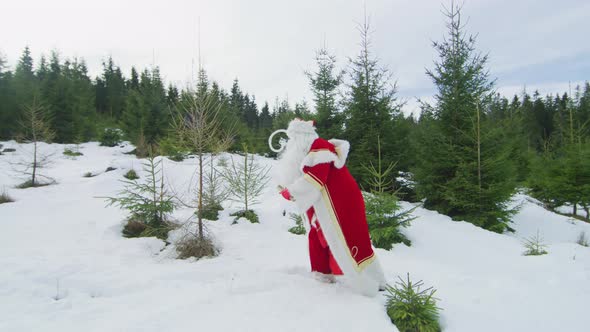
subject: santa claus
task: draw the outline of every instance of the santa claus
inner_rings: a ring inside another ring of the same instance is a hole
[[[290,122],[287,129],[275,131],[269,138],[270,149],[281,154],[275,172],[275,179],[279,185],[281,195],[296,204],[301,213],[306,217],[311,226],[309,234],[309,252],[312,271],[326,281],[334,281],[334,275],[344,274],[350,279],[357,290],[363,294],[372,296],[385,287],[385,279],[379,262],[371,245],[362,194],[357,184],[345,165],[350,146],[347,141],[334,139],[326,140],[318,137],[313,122],[296,119]],[[277,149],[272,146],[273,136],[282,132],[288,135],[288,142],[281,141],[281,147]]]

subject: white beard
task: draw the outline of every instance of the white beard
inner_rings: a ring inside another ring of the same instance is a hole
[[[292,184],[294,181],[303,176],[302,165],[303,160],[309,152],[312,144],[318,136],[315,134],[298,134],[288,140],[285,150],[280,154],[278,162],[274,172],[275,181],[281,186],[285,187]]]

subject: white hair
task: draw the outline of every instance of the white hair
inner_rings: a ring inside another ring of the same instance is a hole
[[[299,120],[290,121],[287,131],[289,139],[284,150],[279,156],[279,160],[276,168],[274,172],[275,179],[280,186],[287,186],[291,184],[297,179],[303,175],[302,168],[302,163],[304,158],[308,154],[312,144],[318,137],[312,122]]]

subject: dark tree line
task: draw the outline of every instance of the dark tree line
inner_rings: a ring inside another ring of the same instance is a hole
[[[495,82],[488,70],[488,56],[477,51],[475,37],[466,33],[458,7],[453,6],[446,12],[448,30],[442,40],[432,44],[439,57],[426,73],[437,87],[434,104],[424,104],[419,118],[403,115],[395,81],[387,69],[382,66],[372,49],[369,21],[359,25],[360,49],[356,56],[349,58],[346,66],[339,68],[337,60],[326,48],[316,51],[316,67],[306,73],[313,96],[313,106],[303,101],[291,106],[287,100],[276,99],[272,104],[259,104],[254,95],[244,92],[236,79],[227,91],[200,69],[198,85],[190,88],[215,99],[221,106],[220,112],[224,127],[231,128],[236,135],[231,150],[270,154],[265,142],[272,131],[286,126],[293,117],[316,120],[318,132],[322,137],[347,139],[351,144],[348,166],[363,188],[368,189],[370,177],[364,166],[378,157],[380,144],[380,159],[384,165],[395,164],[391,179],[394,184],[399,171],[411,172],[416,182],[413,195],[405,199],[423,199],[426,207],[437,210],[459,220],[466,220],[487,229],[500,232],[510,228],[509,200],[518,188],[527,188],[550,208],[570,203],[575,215],[578,205],[589,214],[590,194],[590,84],[586,83],[560,95],[542,96],[536,91],[532,95],[525,91],[511,99],[495,93]],[[173,139],[171,122],[175,106],[190,97],[191,92],[164,83],[158,68],[139,70],[133,67],[127,77],[111,58],[103,63],[102,74],[90,79],[83,59],[62,59],[56,51],[35,63],[27,47],[12,71],[0,55],[0,139],[18,138],[23,130],[18,124],[26,107],[36,101],[49,111],[50,124],[57,142],[66,143],[97,140],[105,128],[120,128],[126,138],[138,147],[159,145],[163,154],[174,155],[179,148]],[[400,186],[393,186],[388,191],[398,190]]]
[[[26,106],[36,100],[50,110],[51,126],[56,132],[55,142],[67,143],[96,140],[104,128],[115,127],[122,129],[127,139],[134,143],[154,144],[167,137],[170,129],[171,111],[187,92],[172,85],[165,86],[157,67],[139,72],[134,66],[127,77],[111,57],[102,63],[102,73],[94,79],[90,77],[84,59],[62,59],[56,51],[52,52],[49,61],[43,56],[38,62],[34,61],[28,46],[23,52],[14,70],[7,67],[5,59],[0,55],[0,139],[18,138],[22,130],[18,124]],[[217,82],[210,82],[203,70],[201,83],[195,88],[213,94],[222,103],[227,123],[237,126],[238,135],[234,149],[240,149],[244,142],[256,152],[266,152],[266,138],[276,125],[283,125],[298,114],[310,112],[306,106],[293,109],[287,101],[276,102],[273,109],[266,103],[259,107],[254,96],[242,91],[236,78],[229,92],[220,87]]]

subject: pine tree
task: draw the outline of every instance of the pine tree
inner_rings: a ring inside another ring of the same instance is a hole
[[[579,93],[577,105],[578,130],[581,134],[580,139],[590,139],[590,83],[586,82],[584,85],[583,92]]]
[[[244,103],[243,120],[251,131],[257,130],[258,126],[258,108],[256,104],[255,97],[253,96],[251,97],[245,94],[244,99]]]
[[[47,77],[49,74],[49,69],[46,57],[42,54],[38,67],[36,71],[36,76],[39,82],[43,82]]]
[[[20,123],[22,131],[20,135],[22,140],[32,144],[31,160],[24,161],[18,164],[22,167],[21,172],[25,175],[31,178],[19,186],[19,188],[25,188],[46,185],[47,180],[52,180],[40,174],[40,169],[46,167],[49,162],[50,155],[43,154],[38,142],[51,142],[55,135],[50,126],[50,121],[47,109],[40,104],[35,98],[31,103],[24,106],[23,115]],[[41,178],[45,178],[44,182],[39,180]]]
[[[250,147],[255,146],[255,138],[251,130],[257,121],[257,110],[252,108],[250,97],[246,94],[244,94],[239,86],[239,82],[237,78],[234,81],[227,101],[228,117],[236,120],[235,127],[235,132],[236,134],[234,144],[230,149],[234,151],[239,151],[242,147],[242,143],[247,143]]]
[[[139,141],[139,137],[141,136],[146,125],[146,116],[145,112],[144,99],[139,89],[131,89],[127,92],[126,99],[125,109],[122,115],[121,120],[122,127],[128,140],[135,144]]]
[[[497,127],[489,118],[489,108],[493,84],[485,67],[488,57],[475,52],[475,37],[465,35],[459,7],[453,4],[446,14],[448,21],[448,36],[441,42],[434,42],[433,45],[440,58],[433,70],[426,71],[437,87],[436,103],[431,114],[427,114],[421,121],[422,128],[415,172],[418,193],[426,199],[425,206],[460,220],[466,220],[474,224],[492,231],[501,232],[509,228],[508,224],[512,211],[506,207],[514,190],[515,167],[509,157],[511,150],[502,128]]]
[[[179,100],[180,96],[179,92],[177,88],[171,84],[168,87],[166,95],[166,99],[167,103],[170,108],[173,108]]]
[[[305,120],[311,120],[314,118],[305,103],[296,103],[295,108],[293,109],[286,98],[280,101],[277,97],[273,106],[272,117],[272,130],[283,129],[287,128],[291,120],[295,118],[299,118]],[[265,140],[269,137],[266,135]]]
[[[51,113],[52,125],[56,134],[55,141],[62,143],[69,143],[81,141],[88,141],[96,136],[96,123],[95,92],[92,82],[88,76],[87,69],[85,62],[76,58],[72,60],[67,59],[62,62],[58,53],[53,51],[48,65],[42,57],[41,64],[37,72],[39,77],[40,93],[43,102]]]
[[[342,81],[343,72],[335,72],[336,58],[328,53],[325,47],[316,52],[316,57],[315,57],[317,69],[315,72],[306,72],[314,98],[316,115],[315,114],[317,131],[320,137],[333,138],[340,137],[342,131],[343,121],[342,115],[338,111],[336,96],[340,85]]]
[[[24,50],[16,66],[12,82],[12,88],[14,92],[14,98],[17,109],[13,109],[12,113],[9,117],[11,127],[15,128],[19,118],[24,115],[24,105],[28,105],[32,103],[35,97],[39,98],[39,90],[38,83],[33,70],[33,61],[29,47],[27,46]]]
[[[150,71],[144,70],[141,74],[139,85],[136,89],[131,89],[127,92],[125,108],[121,118],[124,130],[128,139],[138,147],[139,156],[145,152],[141,144],[153,145],[157,143],[165,134],[168,129],[170,120],[169,118],[166,92],[162,81],[160,77],[159,69],[156,67]]]
[[[345,112],[346,116],[344,137],[350,141],[351,149],[347,164],[352,174],[362,185],[366,185],[367,177],[362,168],[362,163],[368,160],[375,160],[377,156],[377,137],[381,137],[383,141],[383,148],[385,152],[382,157],[386,164],[396,161],[392,157],[398,147],[391,137],[393,126],[393,116],[401,112],[396,102],[396,84],[390,85],[391,75],[387,70],[380,67],[378,61],[371,52],[370,45],[370,26],[366,15],[364,23],[358,27],[361,35],[361,52],[356,58],[350,60],[350,66],[349,75],[352,82],[349,86],[345,101]]]
[[[139,79],[139,75],[135,67],[132,67],[131,70],[131,77],[127,84],[127,88],[131,90],[139,90],[139,83],[140,85]]]
[[[241,118],[242,114],[243,98],[244,98],[240,88],[238,79],[236,78],[233,82],[230,94],[229,100],[229,104],[231,112],[239,118]]]
[[[544,202],[550,208],[568,204],[572,206],[572,215],[578,215],[578,204],[586,211],[586,219],[590,217],[589,209],[590,205],[590,145],[585,137],[585,126],[579,123],[582,119],[576,111],[581,105],[579,98],[575,101],[564,94],[562,98],[556,97],[552,106],[558,105],[554,121],[556,127],[551,137],[551,144],[548,149],[535,159],[536,163],[530,178],[529,183],[533,195]],[[546,105],[551,101],[547,97]]]
[[[272,127],[272,116],[271,116],[269,107],[268,102],[265,102],[265,104],[262,108],[260,114],[258,127],[264,130],[266,130],[270,135],[270,131]],[[264,135],[265,138],[269,135]]]
[[[232,200],[242,204],[243,209],[233,214],[237,218],[244,217],[254,223],[259,221],[256,213],[250,208],[259,202],[259,198],[263,190],[264,190],[270,179],[268,175],[270,168],[262,166],[255,160],[253,155],[249,153],[246,145],[243,146],[244,158],[242,162],[236,162],[231,157],[231,165],[225,169],[223,176],[228,184],[229,198]]]
[[[0,52],[0,139],[7,139],[11,138],[16,134],[15,130],[18,117],[18,109],[15,97],[13,73],[7,69],[6,61],[3,55]]]
[[[400,228],[409,226],[410,222],[415,218],[410,215],[416,208],[405,211],[399,211],[401,208],[395,195],[391,190],[393,187],[393,181],[390,176],[395,164],[391,163],[384,168],[381,158],[381,153],[380,140],[378,137],[378,158],[375,165],[372,161],[368,164],[362,164],[369,177],[368,183],[371,191],[363,193],[367,215],[367,222],[372,242],[375,247],[382,248],[388,250],[392,248],[393,244],[402,242],[407,245],[411,245],[411,241],[401,232]]]
[[[300,102],[297,102],[295,105],[294,112],[296,117],[303,119],[308,119],[312,117],[312,115],[308,105],[306,101],[304,100]]]
[[[136,179],[123,181],[125,188],[121,191],[117,197],[106,197],[108,205],[115,205],[120,207],[129,211],[131,215],[128,218],[128,222],[123,230],[123,234],[128,237],[148,236],[155,236],[166,241],[168,232],[171,228],[169,224],[170,215],[176,207],[175,199],[167,190],[164,180],[164,170],[163,159],[154,157],[152,153],[150,152],[146,162],[143,163],[144,172],[147,173],[145,179],[140,182]]]
[[[88,70],[86,64],[83,60],[74,59],[72,63],[72,70],[68,79],[68,83],[70,102],[74,120],[73,126],[74,132],[72,138],[74,142],[88,141],[96,137],[96,122],[97,118],[95,104],[94,88],[88,74]]]
[[[144,132],[146,142],[151,145],[156,143],[164,136],[168,129],[170,119],[168,109],[166,102],[166,92],[160,75],[159,68],[155,67],[150,72],[146,72],[146,74],[149,78],[147,81],[147,86],[143,86],[141,82],[146,111],[147,117]]]
[[[55,140],[60,143],[72,142],[75,135],[75,131],[72,125],[74,113],[70,108],[68,92],[68,83],[66,76],[71,69],[70,62],[66,60],[63,66],[58,51],[52,51],[49,63],[49,70],[45,79],[42,83],[41,91],[43,103],[48,107],[52,120],[51,124],[56,134]]]
[[[113,119],[119,119],[123,112],[125,105],[126,90],[125,87],[125,80],[119,67],[115,65],[112,57],[109,57],[107,62],[103,62],[103,71],[101,79],[101,85],[102,91],[97,91],[97,95],[101,95],[99,112],[107,114]]]
[[[197,157],[198,181],[196,186],[198,203],[197,204],[198,230],[197,235],[200,240],[204,240],[203,223],[202,218],[204,191],[205,190],[204,183],[205,172],[204,155],[208,152],[218,152],[224,150],[231,145],[234,135],[232,128],[223,128],[222,105],[216,97],[210,93],[199,93],[199,89],[195,92],[185,92],[175,110],[175,114],[173,118],[173,131],[176,136],[178,144],[184,148],[195,153]]]

